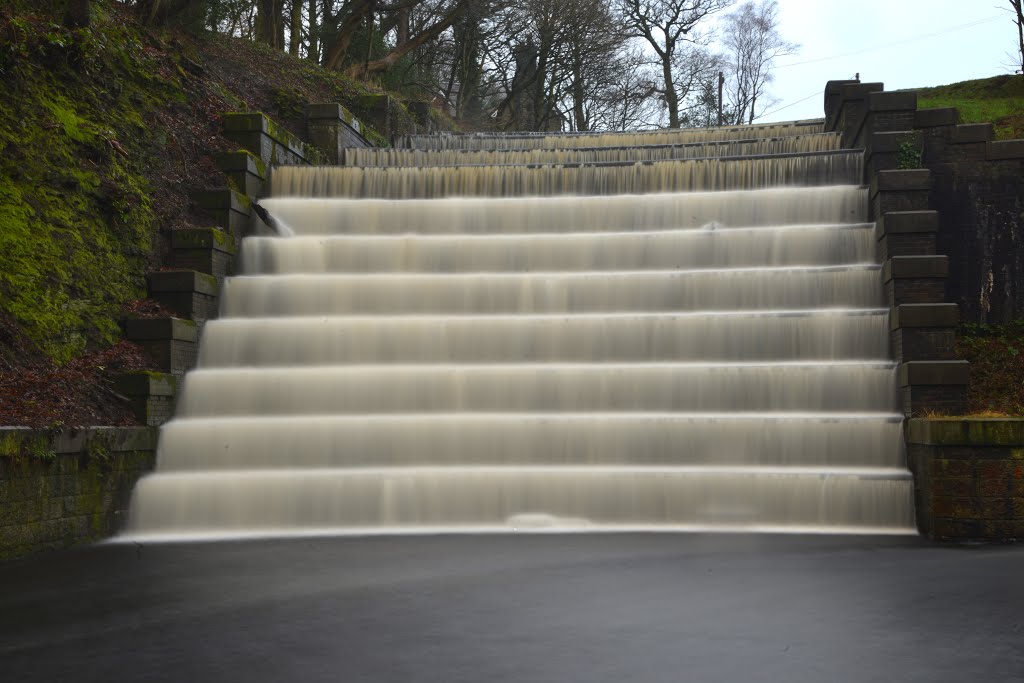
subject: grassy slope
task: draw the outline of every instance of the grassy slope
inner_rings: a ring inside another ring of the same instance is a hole
[[[357,97],[375,90],[251,42],[214,36],[197,38],[177,33],[144,31],[118,3],[96,0],[91,28],[71,31],[62,25],[59,9],[49,10],[48,0],[27,2],[0,5],[0,78],[6,93],[0,100],[0,312],[0,424],[31,424],[90,419],[78,407],[84,402],[108,400],[105,374],[81,380],[81,363],[105,371],[111,367],[136,367],[138,358],[120,342],[119,322],[125,310],[145,311],[145,271],[164,265],[171,230],[206,225],[208,220],[188,199],[192,190],[224,186],[211,154],[236,147],[221,134],[221,116],[226,111],[261,110],[295,131],[304,105],[311,102],[343,102],[373,126],[383,124],[358,106]],[[401,107],[392,112],[391,130],[399,133],[411,120]],[[58,380],[62,366],[80,378],[81,391]],[[51,398],[45,388],[25,385],[29,377],[60,389]]]
[[[1024,75],[1006,75],[985,79],[975,80],[918,90],[918,108],[956,107],[959,111],[962,123],[979,123],[990,122],[994,124],[997,139],[1024,138]]]

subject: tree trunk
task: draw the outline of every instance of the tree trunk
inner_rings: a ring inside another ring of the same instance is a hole
[[[678,99],[673,79],[670,56],[667,55],[662,57],[665,101],[668,109],[669,117],[669,128],[679,128],[680,124],[678,103]]]
[[[397,34],[396,46],[400,47],[409,41],[410,31],[410,23],[411,13],[409,8],[403,7],[398,11]]]
[[[292,0],[290,22],[289,53],[295,57],[299,57],[299,50],[301,42],[302,16],[302,10],[303,0]]]
[[[319,26],[317,23],[317,4],[316,0],[309,0],[308,5],[308,41],[309,47],[307,55],[307,59],[315,63],[319,63],[318,47],[318,36]]]
[[[283,49],[283,6],[284,0],[257,0],[256,41],[278,49]]]
[[[382,58],[363,64],[355,64],[346,71],[346,75],[352,78],[361,78],[369,74],[386,70],[408,53],[435,38],[452,25],[461,14],[465,3],[460,3],[447,16],[405,43],[393,49]]]
[[[584,85],[582,79],[582,68],[578,61],[574,64],[573,73],[573,84],[572,88],[573,98],[573,106],[574,124],[576,131],[585,132],[589,130],[584,107],[585,99]]]
[[[1018,31],[1018,42],[1020,61],[1021,73],[1024,74],[1024,0],[1010,0],[1011,5],[1015,11],[1016,16],[1015,20]]]
[[[90,14],[91,4],[90,0],[69,0],[64,18],[64,24],[69,28],[84,28],[90,25]]]
[[[349,47],[352,37],[369,10],[370,6],[370,0],[353,0],[350,12],[345,18],[339,28],[332,45],[328,48],[325,43],[324,47],[325,53],[323,61],[324,68],[331,69],[338,69]]]

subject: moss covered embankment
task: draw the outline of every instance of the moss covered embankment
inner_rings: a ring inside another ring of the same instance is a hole
[[[213,155],[236,148],[223,134],[221,118],[228,111],[264,111],[293,133],[304,135],[302,113],[307,103],[340,101],[371,125],[400,134],[412,124],[403,106],[389,107],[387,122],[359,104],[376,90],[280,52],[241,39],[143,29],[128,8],[112,0],[94,0],[88,28],[68,28],[62,21],[65,3],[54,0],[15,0],[0,6],[0,258],[0,424],[46,425],[80,418],[82,403],[111,401],[106,368],[138,365],[130,346],[120,341],[123,313],[145,310],[145,272],[165,266],[171,230],[209,226],[209,218],[189,199],[192,191],[226,186]],[[75,358],[102,368],[94,386],[79,377],[81,386],[65,395],[31,383],[34,376],[52,383]],[[26,405],[26,385],[35,398]]]

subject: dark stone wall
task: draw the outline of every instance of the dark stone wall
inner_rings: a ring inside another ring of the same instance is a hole
[[[908,464],[914,475],[918,527],[922,534],[937,540],[1004,540],[1024,539],[1024,419],[991,419],[910,419],[907,428]]]
[[[1024,159],[990,160],[984,158],[984,145],[944,145],[932,151],[926,143],[926,162],[935,174],[930,204],[941,214],[937,248],[950,257],[950,271],[947,283],[947,300],[959,304],[963,320],[978,323],[1001,323],[1024,317]]]
[[[128,508],[133,487],[139,478],[154,469],[157,429],[148,427],[111,428],[64,430],[58,433],[22,428],[0,428],[0,560],[14,558],[41,551],[59,549],[108,537],[119,531]]]

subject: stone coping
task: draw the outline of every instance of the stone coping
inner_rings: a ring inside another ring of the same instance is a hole
[[[120,452],[154,450],[157,444],[158,428],[145,426],[68,428],[57,431],[16,426],[12,427],[0,427],[0,457],[10,457],[29,456],[35,448],[44,444],[53,455],[90,452],[100,446],[108,452]]]
[[[1017,418],[1011,417],[988,418],[974,417],[932,417],[910,419],[907,423],[907,443],[943,446],[1024,446],[1024,417]],[[1024,460],[1024,451],[1020,457]]]

